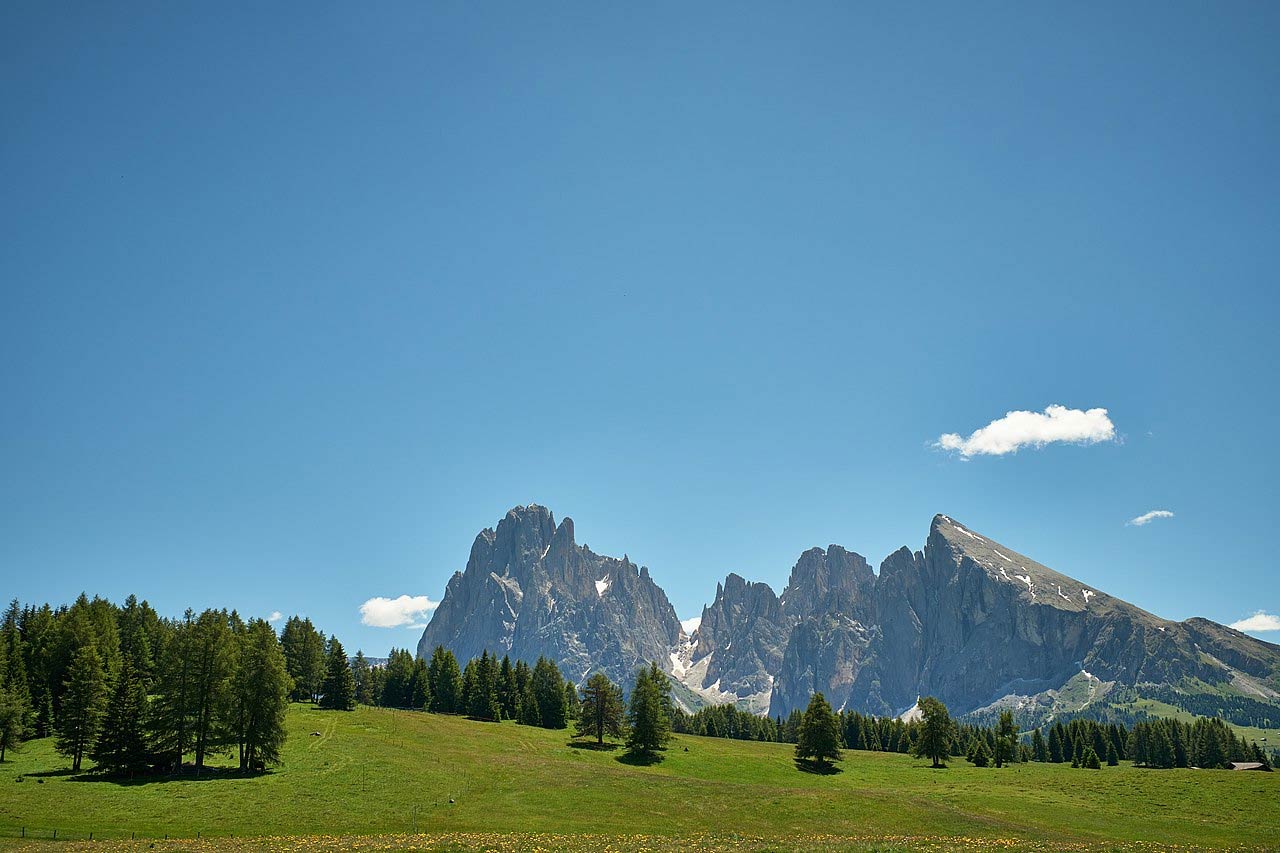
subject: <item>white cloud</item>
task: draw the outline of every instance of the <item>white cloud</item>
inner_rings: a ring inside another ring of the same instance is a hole
[[[691,635],[700,626],[701,616],[700,616],[680,621],[686,634]]]
[[[371,598],[360,605],[361,621],[367,626],[390,628],[395,627],[422,628],[425,624],[419,624],[419,620],[438,606],[438,602],[433,602],[426,595],[418,596],[402,595],[396,598],[377,597]]]
[[[271,613],[267,618],[267,621],[271,623],[276,623],[283,619],[283,615],[280,611],[276,610]]]
[[[1105,408],[1095,408],[1087,410],[1069,409],[1061,405],[1049,405],[1043,412],[1013,411],[975,431],[967,438],[955,433],[941,435],[934,446],[946,450],[958,451],[965,459],[978,455],[1003,455],[1016,452],[1024,446],[1039,448],[1051,443],[1061,442],[1079,444],[1092,444],[1116,439],[1115,428]]]
[[[1176,515],[1171,511],[1167,510],[1153,510],[1133,518],[1126,522],[1126,526],[1144,526],[1154,520],[1160,518],[1172,518]]]
[[[1251,616],[1233,623],[1228,627],[1245,632],[1257,632],[1280,631],[1280,616],[1269,614],[1259,610]]]

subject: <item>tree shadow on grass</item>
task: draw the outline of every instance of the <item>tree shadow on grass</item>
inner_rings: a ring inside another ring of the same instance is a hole
[[[627,752],[616,757],[615,761],[632,766],[651,766],[660,762],[665,758],[662,754],[655,752],[648,753],[644,752]]]
[[[834,775],[842,772],[841,768],[833,764],[825,763],[821,763],[808,759],[794,759],[795,768],[801,771],[817,775]]]
[[[571,740],[567,744],[570,748],[595,751],[612,751],[617,750],[620,746],[619,744],[607,742],[600,744],[593,741],[575,741]]]
[[[30,771],[19,774],[23,777],[37,778],[42,777],[48,778],[53,777],[69,777],[81,771],[74,771],[69,768],[55,769],[57,770]]]
[[[71,777],[70,781],[106,783],[127,787],[173,782],[196,782],[226,780],[249,780],[269,775],[269,771],[241,771],[237,768],[219,767],[205,767],[197,773],[194,768],[185,768],[177,772],[149,772],[133,774],[84,773]]]

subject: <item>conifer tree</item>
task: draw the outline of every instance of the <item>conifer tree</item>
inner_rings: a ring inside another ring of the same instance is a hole
[[[632,754],[652,757],[668,743],[671,737],[671,720],[669,696],[670,685],[665,676],[655,665],[639,670],[631,695],[627,719],[628,727],[627,748]]]
[[[519,707],[520,691],[517,684],[515,672],[508,655],[504,655],[499,669],[498,682],[498,695],[503,719],[519,720]]]
[[[462,678],[462,687],[457,709],[457,713],[469,714],[473,695],[477,692],[478,684],[477,678],[478,660],[473,658],[469,660],[463,669]]]
[[[538,725],[551,729],[564,729],[567,725],[567,713],[563,680],[555,663],[541,656],[534,667],[531,677],[531,689],[538,712]]]
[[[1032,759],[1037,762],[1047,762],[1049,759],[1049,750],[1040,729],[1033,729],[1031,747]]]
[[[92,746],[98,734],[107,702],[107,684],[100,657],[94,643],[88,641],[74,653],[63,692],[61,712],[58,719],[55,749],[64,756],[71,759],[73,772],[79,772],[84,757]]]
[[[1080,762],[1080,766],[1090,769],[1100,769],[1101,765],[1099,758],[1093,746],[1088,746],[1084,748]]]
[[[281,641],[287,665],[287,671],[294,683],[292,697],[294,701],[317,701],[327,670],[327,661],[324,635],[317,630],[309,618],[303,619],[293,615],[286,623],[281,635]]]
[[[241,648],[232,685],[233,734],[238,750],[239,767],[242,772],[259,770],[281,762],[281,751],[286,738],[286,716],[290,693],[293,687],[281,645],[269,623],[256,618],[248,624],[240,639]]]
[[[1016,759],[1018,739],[1018,728],[1014,720],[1012,711],[1007,710],[1000,712],[995,737],[995,746],[994,753],[995,765],[998,769],[1006,763]]]
[[[837,761],[841,759],[840,745],[840,733],[837,719],[830,705],[820,691],[812,695],[800,723],[795,750],[796,758],[802,761],[815,759],[819,768],[827,767],[827,761]]]
[[[976,742],[971,760],[976,767],[986,767],[992,760],[990,751],[988,749],[985,740],[979,739]]]
[[[473,679],[469,682],[464,674],[464,688],[468,693],[467,714],[474,719],[495,721],[500,719],[501,713],[497,695],[497,681],[498,671],[495,659],[484,649],[480,658],[468,664],[468,670],[474,672]]]
[[[0,687],[0,762],[4,761],[7,753],[19,751],[28,732],[27,722],[31,715],[25,694],[19,694],[7,685]]]
[[[192,656],[192,712],[194,763],[197,771],[203,768],[207,756],[225,752],[232,742],[229,703],[231,679],[235,671],[237,649],[229,615],[225,611],[205,610],[193,626],[189,651]]]
[[[153,753],[162,766],[173,769],[180,768],[185,755],[191,749],[193,734],[194,659],[191,650],[192,637],[194,629],[194,615],[189,608],[180,622],[172,623],[163,645],[154,686],[155,696],[148,706],[147,723]]]
[[[624,704],[622,689],[611,681],[604,672],[596,672],[587,682],[583,689],[575,733],[575,737],[594,737],[598,745],[603,745],[605,735],[621,739],[625,734]]]
[[[319,706],[324,709],[331,710],[350,711],[355,709],[355,684],[344,648],[335,636],[329,639],[328,659],[325,678],[322,684]]]
[[[413,692],[414,658],[408,650],[392,648],[385,667],[380,700],[382,707],[399,708],[407,708],[413,705]]]
[[[409,707],[415,710],[429,710],[432,702],[429,674],[426,662],[420,658],[414,658],[409,686]]]
[[[514,667],[514,676],[516,681],[518,722],[525,725],[538,726],[542,723],[536,698],[533,691],[532,676],[532,670],[524,660],[518,660]]]
[[[132,656],[124,656],[119,674],[106,709],[101,730],[90,754],[96,764],[101,768],[112,772],[134,774],[144,770],[149,766],[151,756],[144,726],[147,708],[147,685],[142,675],[136,671]]]
[[[373,681],[372,669],[362,650],[358,650],[352,665],[352,673],[355,684],[355,696],[357,704],[370,705],[377,704]]]
[[[437,646],[433,653],[428,669],[428,680],[432,702],[430,710],[439,713],[457,713],[462,709],[461,696],[463,688],[462,675],[457,661],[453,653],[442,646]]]
[[[577,690],[572,681],[566,679],[564,683],[564,688],[566,715],[566,720],[572,721],[577,719],[580,711],[580,701]]]
[[[1108,766],[1118,766],[1119,762],[1119,758],[1113,741],[1108,738],[1106,756],[1106,762]]]
[[[913,753],[916,757],[930,759],[934,768],[944,767],[943,761],[949,756],[954,730],[954,725],[944,704],[933,697],[924,697],[917,702],[922,715],[918,738],[913,747]]]

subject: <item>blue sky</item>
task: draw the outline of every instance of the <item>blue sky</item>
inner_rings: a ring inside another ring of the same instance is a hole
[[[0,228],[0,568],[7,597],[64,602],[84,589],[118,599],[134,591],[171,615],[190,605],[308,614],[347,644],[375,653],[416,642],[418,630],[362,626],[358,606],[371,596],[440,595],[479,531],[517,503],[539,502],[575,519],[580,542],[648,565],[683,617],[695,616],[730,570],[781,587],[802,549],[839,542],[877,563],[900,544],[919,548],[937,511],[1103,590],[1173,619],[1201,615],[1223,622],[1280,610],[1274,565],[1277,263],[1280,258],[1280,6],[1262,3],[864,5],[510,4],[105,5],[10,2],[0,14]],[[1057,406],[1107,410],[1108,439],[965,457],[934,446],[943,434],[969,435],[1008,413]],[[1175,516],[1125,525],[1153,509]]]

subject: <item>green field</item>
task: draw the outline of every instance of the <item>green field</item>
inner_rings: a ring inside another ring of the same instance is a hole
[[[289,714],[290,735],[282,769],[254,779],[229,776],[127,784],[71,776],[48,740],[32,742],[0,767],[0,835],[12,839],[26,826],[28,836],[70,838],[196,838],[206,840],[175,845],[184,849],[284,849],[290,841],[245,841],[244,837],[307,836],[307,846],[327,850],[352,844],[331,836],[366,836],[365,849],[562,849],[673,850],[691,846],[753,850],[946,848],[1003,841],[1040,849],[1158,845],[1268,847],[1280,843],[1280,774],[1136,769],[1128,766],[1092,771],[1029,763],[999,770],[974,768],[960,760],[940,772],[904,755],[849,751],[837,775],[821,776],[795,770],[790,746],[679,736],[660,764],[639,767],[619,761],[619,753],[569,747],[566,732],[364,707],[355,713],[324,712],[296,705]]]

